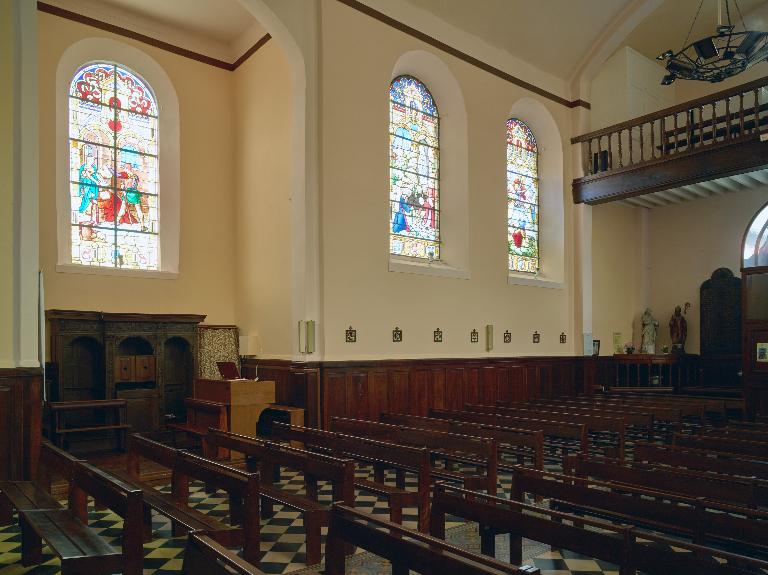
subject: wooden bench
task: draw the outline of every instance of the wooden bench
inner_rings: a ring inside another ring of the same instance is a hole
[[[240,575],[265,575],[263,571],[241,558],[235,553],[222,546],[205,534],[198,532],[190,532],[188,535],[183,558],[182,571],[184,575]],[[320,575],[320,573],[312,571],[302,571],[302,575]]]
[[[627,463],[614,459],[575,455],[567,458],[563,473],[567,475],[592,478],[617,483],[640,486],[645,488],[697,497],[755,508],[766,503],[759,495],[755,481],[744,478],[685,470],[669,467]]]
[[[531,459],[533,467],[537,469],[543,469],[544,461],[544,436],[542,431],[536,431],[510,428],[424,417],[406,414],[384,412],[380,414],[380,422],[397,425],[401,425],[451,433],[496,439],[502,447],[500,447],[500,453],[516,456],[518,464],[523,464],[525,456]],[[506,469],[500,461],[498,469]]]
[[[439,483],[435,487],[429,533],[444,540],[446,514],[479,523],[481,536],[481,552],[490,556],[495,556],[495,538],[496,534],[509,533],[510,563],[519,564],[523,559],[523,538],[550,544],[553,548],[564,549],[618,565],[620,575],[634,575],[638,570],[649,575],[744,575],[766,569],[768,562],[741,556],[667,537],[640,532],[632,525],[615,525],[604,521],[586,519],[569,514],[460,489]]]
[[[39,467],[36,481],[0,481],[0,525],[8,525],[12,523],[13,517],[13,510],[28,511],[39,509],[58,509],[62,507],[51,494],[52,477],[61,477],[70,484],[76,463],[80,460],[47,441],[41,441]]]
[[[69,493],[68,508],[25,510],[19,512],[22,543],[22,565],[27,566],[40,563],[42,559],[42,540],[61,560],[62,575],[88,573],[92,575],[113,573],[119,571],[129,575],[141,575],[143,569],[142,493],[98,469],[84,462],[77,462],[74,468]],[[87,504],[89,495],[123,518],[122,552],[115,550],[94,530],[87,526]]]
[[[432,408],[428,412],[429,417],[460,422],[468,422],[485,424],[503,427],[541,431],[548,440],[545,445],[551,449],[560,449],[563,455],[567,454],[569,449],[586,452],[589,450],[589,440],[586,425],[577,423],[549,421],[541,418],[526,418],[506,416],[495,414],[461,411],[454,411]]]
[[[768,442],[750,441],[717,436],[695,435],[676,433],[673,438],[673,445],[687,447],[692,447],[698,449],[707,449],[720,452],[726,452],[735,453],[747,456],[756,456],[762,458],[768,458]]]
[[[524,408],[467,404],[465,407],[467,411],[476,412],[529,417],[538,417],[554,421],[583,423],[587,428],[588,432],[605,432],[617,434],[619,458],[624,456],[627,423],[623,417],[607,417],[599,415],[583,414],[575,412],[545,410],[534,408]]]
[[[594,398],[574,397],[548,400],[536,399],[528,400],[524,405],[560,407],[594,410],[599,410],[606,413],[616,412],[621,413],[635,413],[648,414],[653,416],[652,426],[662,422],[669,423],[679,426],[683,420],[683,413],[681,409],[667,405],[634,403],[627,402],[602,400]],[[638,425],[645,425],[642,421],[638,419]]]
[[[245,454],[248,468],[252,470],[259,469],[262,480],[261,490],[262,506],[262,516],[267,517],[272,516],[274,503],[302,512],[307,539],[306,550],[307,565],[319,564],[321,556],[321,527],[328,524],[329,507],[318,502],[318,480],[331,482],[334,500],[354,505],[354,462],[349,459],[341,459],[279,444],[215,429],[210,429],[204,440],[213,449],[229,449]],[[296,495],[273,485],[275,466],[283,466],[303,472],[307,496]]]
[[[439,574],[484,575],[517,574],[538,575],[539,569],[527,566],[517,567],[502,563],[494,559],[472,553],[449,544],[442,540],[357,511],[347,505],[333,504],[328,532],[325,575],[346,575],[345,552],[348,545],[360,547],[391,562],[393,575],[406,575],[411,571],[428,575]]]
[[[48,406],[51,417],[51,440],[59,447],[66,448],[70,436],[74,434],[92,434],[96,432],[109,431],[114,432],[118,449],[122,451],[125,446],[125,438],[130,426],[126,423],[127,401],[120,399],[104,400],[49,402]],[[73,427],[67,425],[67,415],[84,411],[95,413],[103,413],[104,423]]]
[[[725,545],[729,551],[741,553],[744,549],[749,555],[764,554],[768,549],[768,513],[739,506],[634,486],[544,472],[520,467],[514,471],[510,499],[523,502],[525,494],[550,498],[550,509],[610,519],[614,522],[635,525],[663,533],[690,537],[693,543],[700,545]]]
[[[173,431],[182,431],[201,441],[210,427],[224,430],[228,430],[228,405],[224,403],[213,401],[191,398],[185,398],[184,403],[186,410],[186,422],[180,423],[170,423],[166,426]],[[207,451],[207,446],[203,442],[203,455],[213,459],[226,459],[230,457],[227,449],[214,453]]]
[[[681,446],[662,445],[642,442],[637,442],[633,449],[633,456],[635,461],[654,463],[686,468],[696,470],[721,474],[748,477],[754,477],[759,479],[768,480],[768,459],[763,460],[731,453],[697,449]]]
[[[431,485],[431,468],[430,453],[428,449],[394,444],[363,437],[355,436],[280,423],[275,423],[272,438],[301,443],[309,449],[320,449],[336,457],[349,457],[356,461],[374,467],[374,481],[355,477],[355,487],[387,499],[390,510],[390,521],[401,524],[403,508],[411,506],[418,508],[418,529],[423,532],[428,531],[429,501]],[[415,473],[417,478],[417,487],[416,492],[405,490],[405,473]],[[396,473],[396,486],[385,484],[385,473],[386,469],[394,469]]]
[[[174,536],[191,531],[204,532],[221,544],[228,547],[242,546],[247,561],[256,562],[260,559],[259,484],[258,474],[239,470],[171,447],[134,433],[130,438],[127,471],[113,471],[117,476],[131,485],[142,490],[144,503],[144,529],[146,538],[151,535],[151,514],[152,510],[171,519]],[[213,487],[220,488],[229,493],[231,525],[225,524],[199,511],[188,506],[190,479],[197,479]],[[140,458],[148,459],[171,470],[171,494],[165,494],[140,480]]]
[[[352,419],[333,417],[331,421],[331,430],[351,435],[361,435],[397,444],[421,447],[426,447],[434,458],[443,460],[445,464],[443,468],[432,467],[432,477],[461,483],[466,489],[485,490],[493,495],[497,492],[498,470],[498,442],[494,439],[476,437],[402,426]],[[479,472],[468,472],[452,469],[454,463],[465,464],[475,468]]]

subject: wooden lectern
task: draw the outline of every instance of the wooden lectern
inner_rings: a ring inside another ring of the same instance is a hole
[[[256,437],[256,427],[261,412],[275,402],[275,381],[259,381],[244,379],[226,379],[222,380],[198,379],[194,383],[193,394],[194,398],[217,402],[228,405],[229,431],[252,437]]]

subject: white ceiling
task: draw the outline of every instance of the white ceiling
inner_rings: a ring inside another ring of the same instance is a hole
[[[679,187],[640,196],[621,201],[623,204],[651,209],[710,197],[718,195],[722,195],[754,188],[764,188],[768,183],[768,170],[759,170],[751,172],[717,179]]]
[[[428,11],[447,23],[485,40],[488,44],[506,51],[512,55],[560,78],[568,78],[600,34],[632,0],[406,0],[411,4]]]
[[[714,33],[717,22],[716,0],[693,0],[666,0],[631,32],[624,43],[649,58],[654,58],[667,49],[677,51],[684,47],[684,42],[701,3],[701,11],[692,29],[688,43]],[[768,29],[762,18],[756,20],[755,15],[762,12],[762,8],[768,5],[768,0],[738,0],[738,6],[748,26],[754,26],[764,30]],[[741,20],[733,0],[731,0],[731,19],[738,29],[742,29]],[[727,21],[723,9],[722,14],[723,21]]]

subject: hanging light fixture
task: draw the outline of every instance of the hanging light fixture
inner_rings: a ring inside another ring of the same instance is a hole
[[[742,31],[735,31],[736,27],[731,21],[731,0],[715,0],[717,4],[718,22],[714,35],[706,37],[688,44],[691,32],[700,13],[704,0],[702,0],[694,18],[684,43],[685,47],[676,53],[668,49],[656,58],[666,62],[665,66],[668,73],[660,82],[664,85],[668,85],[679,79],[707,81],[715,83],[740,73],[757,63],[768,59],[768,32],[748,31],[736,0],[732,0],[741,21]],[[722,16],[723,3],[725,7],[727,23],[723,23]]]

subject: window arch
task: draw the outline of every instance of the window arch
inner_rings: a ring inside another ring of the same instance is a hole
[[[539,198],[538,149],[535,137],[528,125],[518,119],[512,118],[507,121],[507,191],[508,213],[508,267],[510,271],[518,272],[537,273],[539,268]]]
[[[392,80],[390,90],[390,254],[432,260],[440,260],[439,148],[439,116],[433,97],[425,85],[413,76],[403,75]]]
[[[760,209],[751,221],[743,240],[743,256],[742,267],[746,268],[768,266],[768,204]]]
[[[160,269],[159,220],[158,106],[152,89],[143,79],[120,64],[100,61],[87,64],[79,68],[70,82],[68,115],[71,263],[83,266],[155,271]]]

